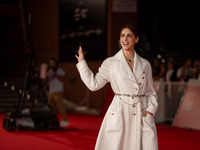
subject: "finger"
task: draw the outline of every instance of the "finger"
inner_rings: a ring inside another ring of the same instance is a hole
[[[79,48],[78,52],[79,54],[82,53],[82,49],[80,45]]]
[[[76,55],[74,56],[78,59],[80,58]]]
[[[82,47],[80,46],[79,45],[79,50],[83,51],[82,50]]]

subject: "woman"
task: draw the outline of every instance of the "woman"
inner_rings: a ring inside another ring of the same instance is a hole
[[[156,128],[153,117],[155,114],[158,106],[156,93],[153,87],[152,74],[150,63],[146,60],[140,57],[135,51],[135,44],[139,42],[138,34],[133,26],[129,25],[125,25],[121,30],[120,37],[120,42],[122,49],[114,56],[106,59],[102,64],[98,72],[95,76],[88,67],[83,54],[81,47],[79,47],[78,55],[75,56],[78,60],[77,68],[83,81],[90,90],[94,91],[98,90],[104,86],[109,81],[115,94],[112,102],[109,107],[102,123],[96,143],[95,150],[156,150],[158,149]]]

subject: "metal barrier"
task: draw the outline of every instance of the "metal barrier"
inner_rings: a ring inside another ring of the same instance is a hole
[[[158,98],[157,100],[159,105],[158,108],[157,112],[155,116],[155,122],[158,123],[168,121],[173,121],[173,120],[175,116],[181,100],[184,94],[187,84],[188,83],[182,82],[166,82],[162,80],[158,82],[154,82],[154,87],[157,92]]]

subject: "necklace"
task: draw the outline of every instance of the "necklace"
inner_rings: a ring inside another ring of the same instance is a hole
[[[131,59],[127,59],[130,64],[133,60],[134,61],[134,58],[132,61]]]

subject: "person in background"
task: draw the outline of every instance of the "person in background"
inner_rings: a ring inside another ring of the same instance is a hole
[[[152,71],[150,63],[145,59],[141,57],[136,53],[135,48],[135,44],[138,43],[139,39],[137,30],[131,25],[126,25],[121,29],[120,36],[120,43],[122,48],[117,54],[112,57],[107,58],[102,64],[97,74],[94,76],[93,72],[90,70],[85,60],[83,52],[80,46],[76,57],[78,61],[77,68],[80,74],[82,80],[91,91],[95,91],[101,89],[106,83],[110,82],[113,92],[114,90],[115,95],[106,113],[99,132],[95,147],[95,150],[158,150],[157,133],[155,124],[153,116],[154,116],[157,110],[158,105],[157,100],[157,96],[153,86]]]
[[[52,109],[56,109],[58,110],[60,114],[62,119],[60,123],[60,126],[63,127],[68,127],[69,125],[69,123],[66,116],[65,109],[64,109],[62,101],[63,101],[63,93],[64,89],[63,87],[63,83],[65,79],[65,74],[64,70],[58,67],[58,61],[57,59],[52,57],[49,61],[49,66],[47,74],[49,85],[49,95],[48,102]]]
[[[158,80],[158,76],[159,76],[161,69],[160,71],[160,67],[161,63],[159,59],[155,58],[153,60],[152,67],[152,71],[153,81],[154,81]]]
[[[196,59],[193,64],[192,78],[191,76],[191,78],[195,79],[199,79],[198,78],[200,74],[200,60]]]
[[[183,81],[186,82],[191,78],[192,74],[192,69],[193,71],[192,66],[192,61],[189,57],[185,62],[184,65],[177,70],[177,77],[179,81]]]
[[[161,63],[160,66],[160,70],[159,74],[156,79],[156,80],[161,81],[159,80],[164,80],[166,75],[166,68],[165,63]]]
[[[177,67],[176,66],[173,58],[169,58],[167,64],[167,69],[165,78],[167,82],[173,82],[178,81],[178,79],[176,75],[177,73]]]

